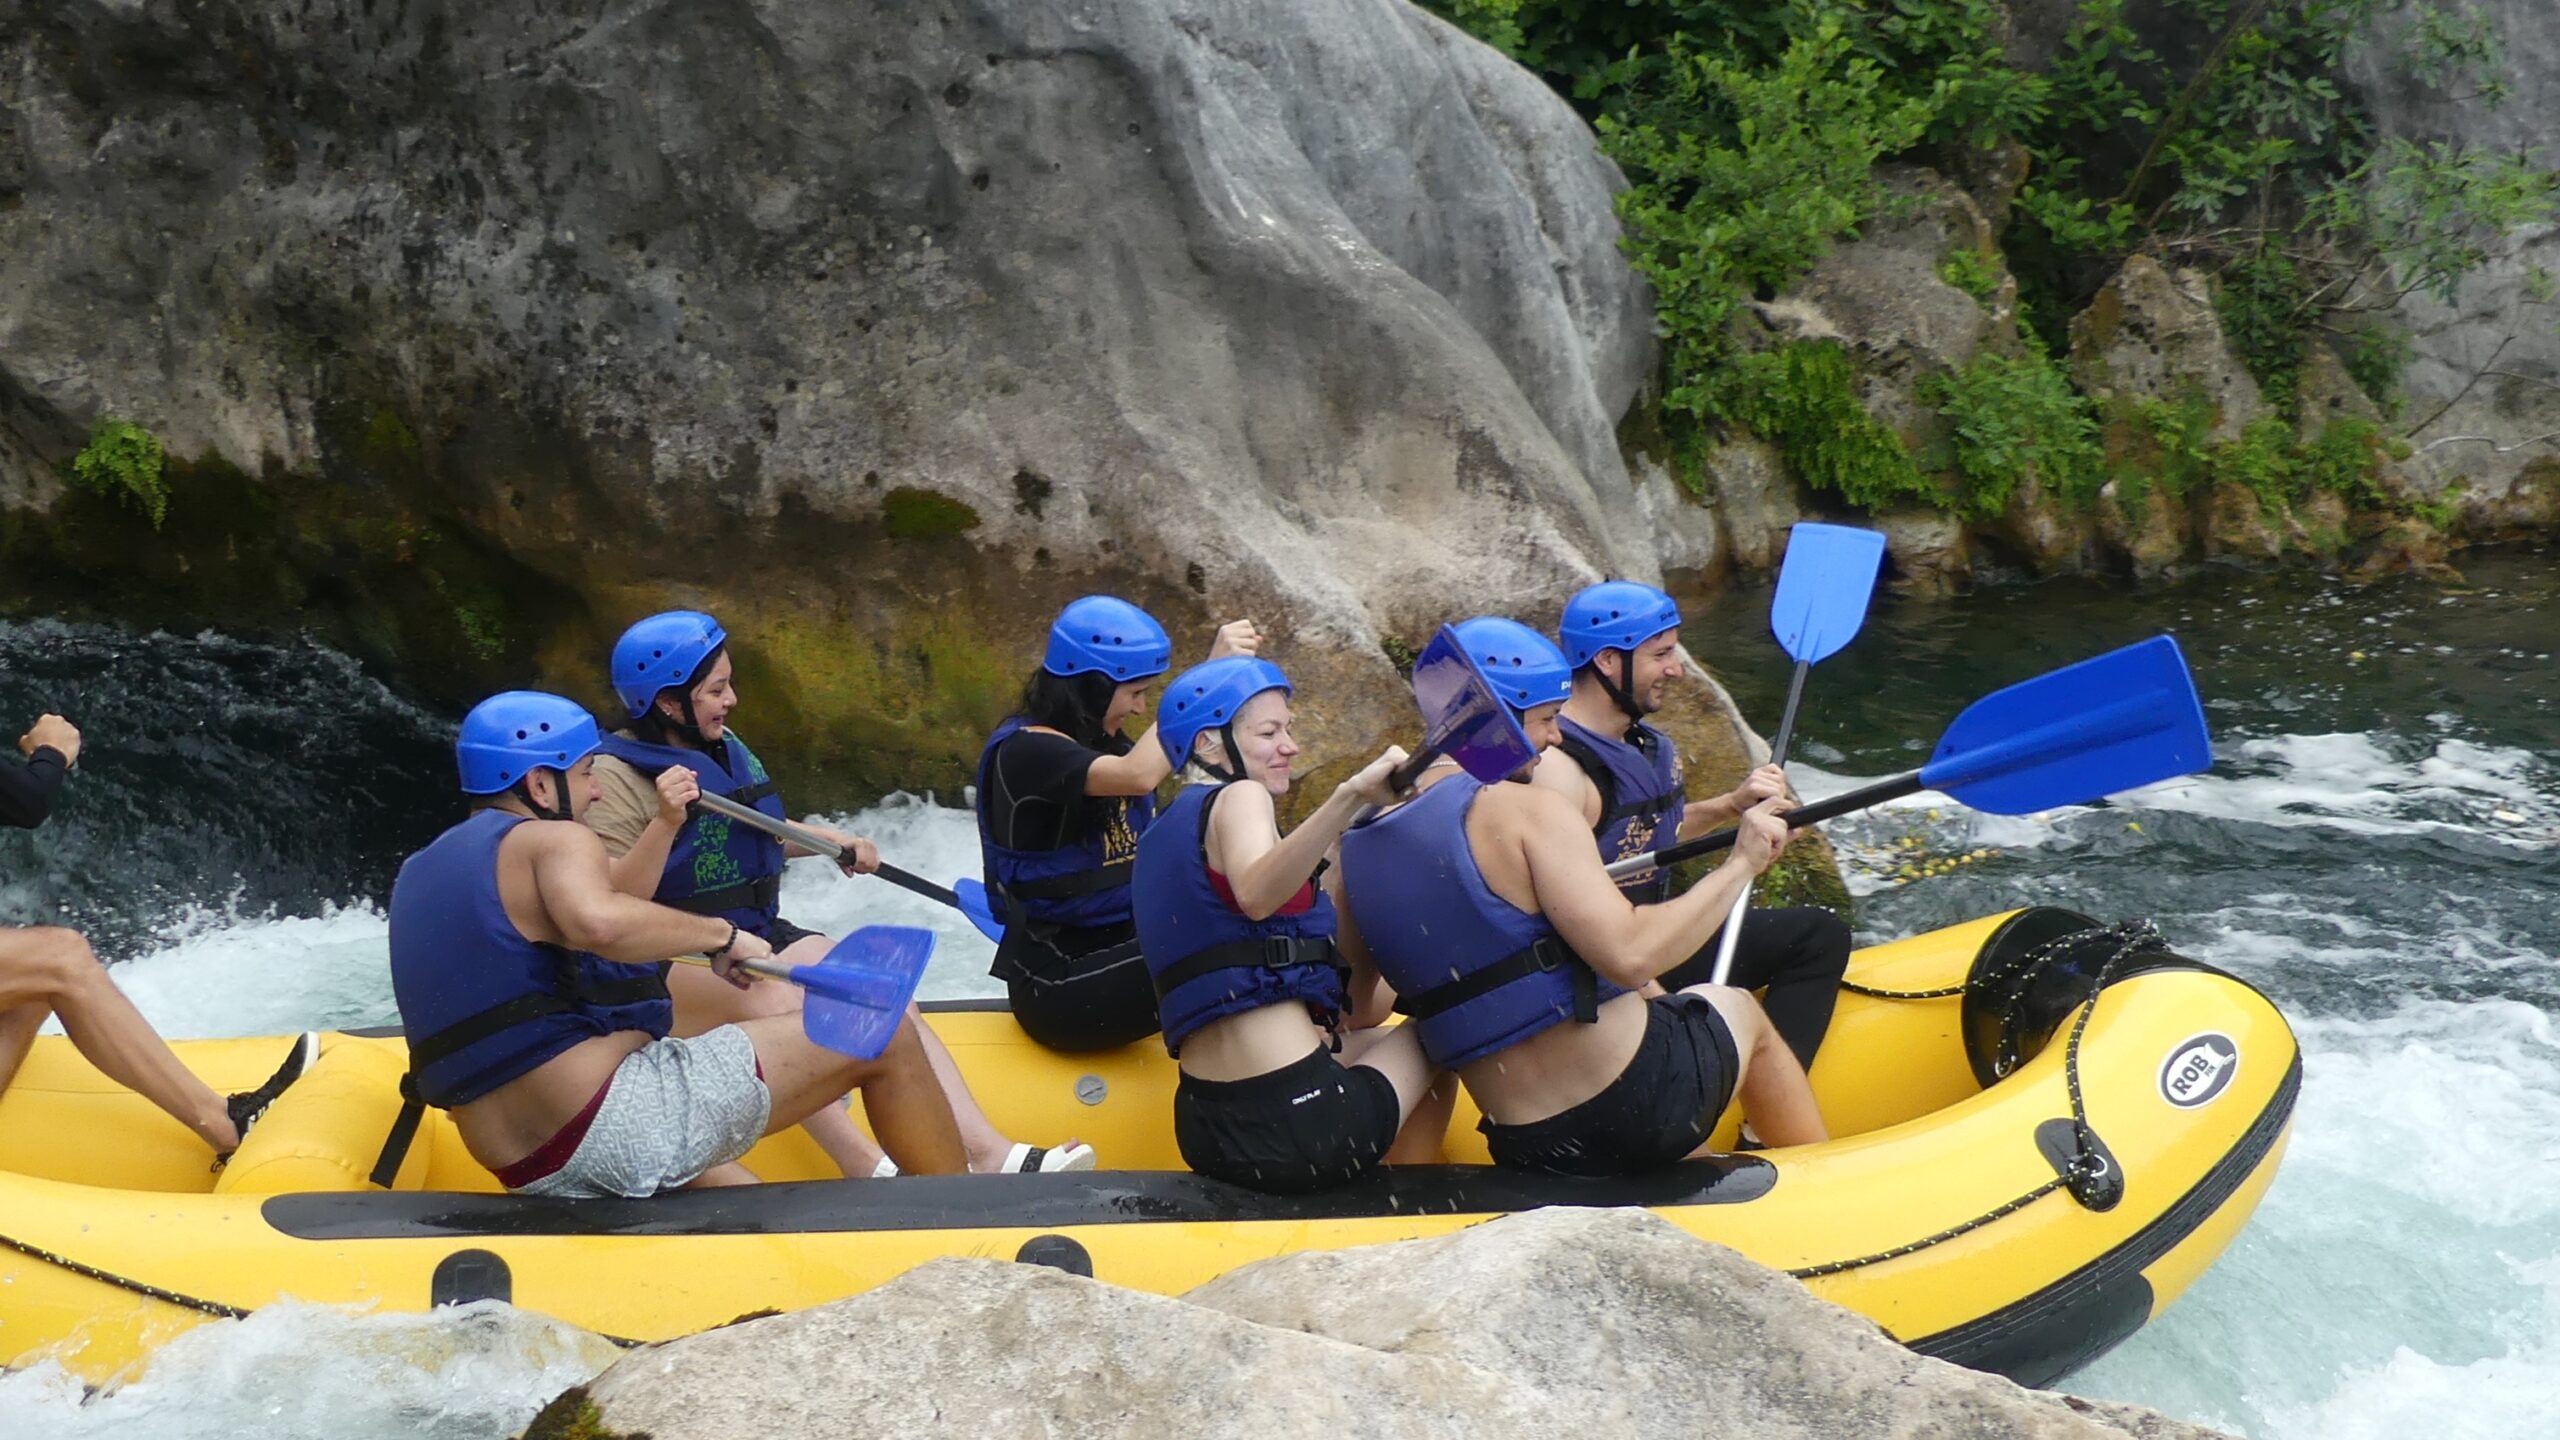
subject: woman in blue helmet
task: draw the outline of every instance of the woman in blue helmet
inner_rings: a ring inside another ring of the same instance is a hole
[[[728,723],[738,703],[725,630],[713,616],[697,611],[672,611],[646,618],[626,630],[612,653],[612,681],[632,723],[603,739],[594,770],[602,797],[581,816],[613,854],[615,883],[622,891],[690,912],[717,916],[761,937],[789,964],[822,959],[832,940],[780,916],[778,898],[783,861],[811,853],[716,814],[690,815],[687,806],[703,790],[787,819],[775,782]],[[997,1130],[974,1099],[939,1038],[918,1021],[917,1033],[945,1090],[974,1171],[1089,1170],[1096,1158],[1088,1145],[1038,1147],[1016,1142]],[[668,978],[679,1036],[800,1008],[803,993],[789,985],[734,987],[695,969],[677,969]],[[897,1170],[838,1104],[814,1112],[802,1126],[847,1176],[895,1174]],[[849,855],[847,873],[869,873],[879,864],[872,842],[802,819],[797,825],[838,843]]]
[[[1008,927],[990,972],[1008,986],[1013,1013],[1031,1039],[1068,1052],[1115,1048],[1157,1031],[1156,1002],[1139,950],[1128,879],[1139,839],[1154,816],[1154,792],[1173,768],[1151,730],[1133,742],[1122,727],[1143,708],[1146,686],[1170,667],[1172,646],[1162,626],[1136,605],[1110,596],[1086,596],[1067,605],[1050,628],[1042,664],[1026,682],[1020,711],[1000,724],[982,751],[976,774],[976,806],[988,889]],[[1255,653],[1260,636],[1249,619],[1221,626],[1208,658]]]
[[[1315,882],[1337,840],[1365,807],[1391,803],[1390,775],[1406,754],[1393,746],[1335,789],[1294,831],[1281,834],[1274,802],[1290,788],[1296,743],[1287,676],[1268,661],[1240,656],[1208,661],[1173,680],[1158,707],[1157,740],[1188,784],[1139,841],[1133,876],[1137,931],[1159,1007],[1165,1046],[1180,1064],[1173,1128],[1184,1161],[1199,1174],[1273,1193],[1302,1193],[1350,1181],[1386,1160],[1434,1160],[1447,1119],[1446,1101],[1415,1121],[1436,1077],[1412,1027],[1379,1028],[1393,999],[1372,967],[1349,960],[1335,946],[1336,908]],[[1400,1132],[1410,1129],[1408,1153],[1393,1154]]]

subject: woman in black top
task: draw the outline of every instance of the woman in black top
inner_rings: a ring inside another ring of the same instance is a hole
[[[1156,1033],[1158,1005],[1135,939],[1128,877],[1138,838],[1154,815],[1154,792],[1171,771],[1151,728],[1134,741],[1122,733],[1123,724],[1142,710],[1148,685],[1170,667],[1171,643],[1160,625],[1134,604],[1105,595],[1071,602],[1052,625],[1042,665],[1026,683],[1021,711],[999,726],[982,753],[977,772],[977,810],[989,892],[1007,928],[990,973],[1006,982],[1015,1018],[1033,1039],[1055,1050],[1084,1051],[1115,1047]],[[1208,657],[1254,654],[1261,638],[1250,620],[1222,625]]]
[[[58,1015],[75,1048],[110,1079],[139,1093],[201,1137],[221,1162],[238,1146],[248,1127],[316,1054],[316,1035],[299,1036],[281,1069],[257,1090],[224,1097],[190,1073],[113,981],[81,935],[64,927],[0,927],[0,1091],[6,1091],[47,1015]],[[17,741],[23,764],[0,763],[0,824],[32,830],[44,821],[81,748],[80,732],[59,715],[45,714]]]

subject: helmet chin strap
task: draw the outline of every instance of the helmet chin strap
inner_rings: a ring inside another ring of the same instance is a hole
[[[1612,679],[1595,661],[1592,672],[1617,707],[1632,721],[1639,722],[1645,720],[1647,712],[1639,706],[1629,689],[1618,680]],[[1621,656],[1621,671],[1632,671],[1633,650],[1620,649],[1613,652]]]
[[[575,818],[568,803],[568,784],[565,770],[537,766],[552,775],[555,793],[559,803],[556,807],[545,805],[534,797],[530,783],[534,770],[529,770],[511,788],[511,792],[518,796],[537,819],[553,821],[567,821]]]
[[[1235,783],[1244,778],[1246,768],[1230,727],[1221,727],[1218,731],[1228,763],[1223,769],[1199,758],[1196,748],[1192,759],[1203,770],[1222,782]]]
[[[651,714],[663,730],[673,732],[677,737],[693,747],[708,751],[713,743],[703,734],[698,721],[690,688],[683,688],[676,691],[682,719],[671,718],[653,703]]]

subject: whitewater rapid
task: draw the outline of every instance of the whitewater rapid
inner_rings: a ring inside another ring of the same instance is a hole
[[[1947,604],[1883,607],[1809,695],[1795,782],[1815,798],[1918,763],[1939,727],[1986,690],[2168,626],[2188,650],[2218,740],[2213,771],[2090,806],[1996,818],[1924,794],[1830,826],[1868,944],[2031,903],[2063,904],[2106,920],[2150,916],[2180,951],[2243,976],[2278,999],[2301,1037],[2306,1072],[2288,1156],[2254,1221],[2175,1307],[2063,1388],[2143,1404],[2262,1440],[2492,1440],[2560,1434],[2560,983],[2559,689],[2550,681],[2560,582],[2543,556],[2475,562],[2473,588],[2343,587],[2322,577],[2210,575],[2154,595],[2049,585],[1982,593]],[[380,896],[396,859],[450,820],[448,720],[414,709],[341,658],[313,648],[0,623],[0,699],[13,714],[85,675],[100,739],[77,803],[36,838],[0,835],[0,916],[62,915],[90,929],[147,1015],[172,1036],[228,1036],[392,1021]],[[546,1400],[615,1358],[601,1341],[499,1306],[392,1317],[283,1305],[190,1331],[125,1384],[95,1396],[47,1364],[0,1376],[0,1437],[482,1438],[512,1433]],[[927,996],[991,996],[987,943],[948,910],[805,860],[785,876],[783,912],[831,934],[871,921],[929,925],[941,936]],[[964,810],[900,798],[832,822],[873,836],[893,862],[942,880],[975,872],[974,830]],[[1692,648],[1721,657],[1749,714],[1773,713],[1786,680],[1759,615],[1740,591],[1688,632]],[[265,784],[282,754],[302,760],[290,788]]]

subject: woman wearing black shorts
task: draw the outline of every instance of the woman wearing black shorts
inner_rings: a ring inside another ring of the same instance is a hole
[[[1170,667],[1171,643],[1162,627],[1139,607],[1114,597],[1088,596],[1068,604],[1051,627],[1042,665],[1026,681],[1021,709],[990,737],[978,763],[976,805],[989,894],[1007,927],[990,972],[1006,983],[1013,1012],[1028,1036],[1051,1049],[1074,1052],[1110,1049],[1156,1033],[1156,1006],[1134,927],[1129,877],[1139,838],[1155,816],[1154,791],[1172,771],[1151,728],[1133,743],[1121,727],[1142,709],[1148,684]],[[1251,620],[1236,620],[1220,628],[1209,657],[1253,654],[1260,640]]]
[[[1296,754],[1287,677],[1268,661],[1239,657],[1206,662],[1175,679],[1160,702],[1157,732],[1166,755],[1206,781],[1186,787],[1139,844],[1134,876],[1139,930],[1167,1045],[1180,1064],[1173,1128],[1184,1162],[1200,1174],[1272,1193],[1304,1193],[1353,1180],[1388,1159],[1433,1160],[1448,1119],[1447,1100],[1417,1121],[1435,1076],[1413,1027],[1380,1028],[1392,999],[1370,966],[1356,964],[1335,947],[1336,908],[1313,882],[1330,849],[1363,808],[1391,802],[1390,775],[1405,753],[1393,746],[1345,782],[1291,833],[1280,833],[1274,801],[1287,791]],[[1400,1131],[1411,1130],[1408,1154],[1394,1153]]]

